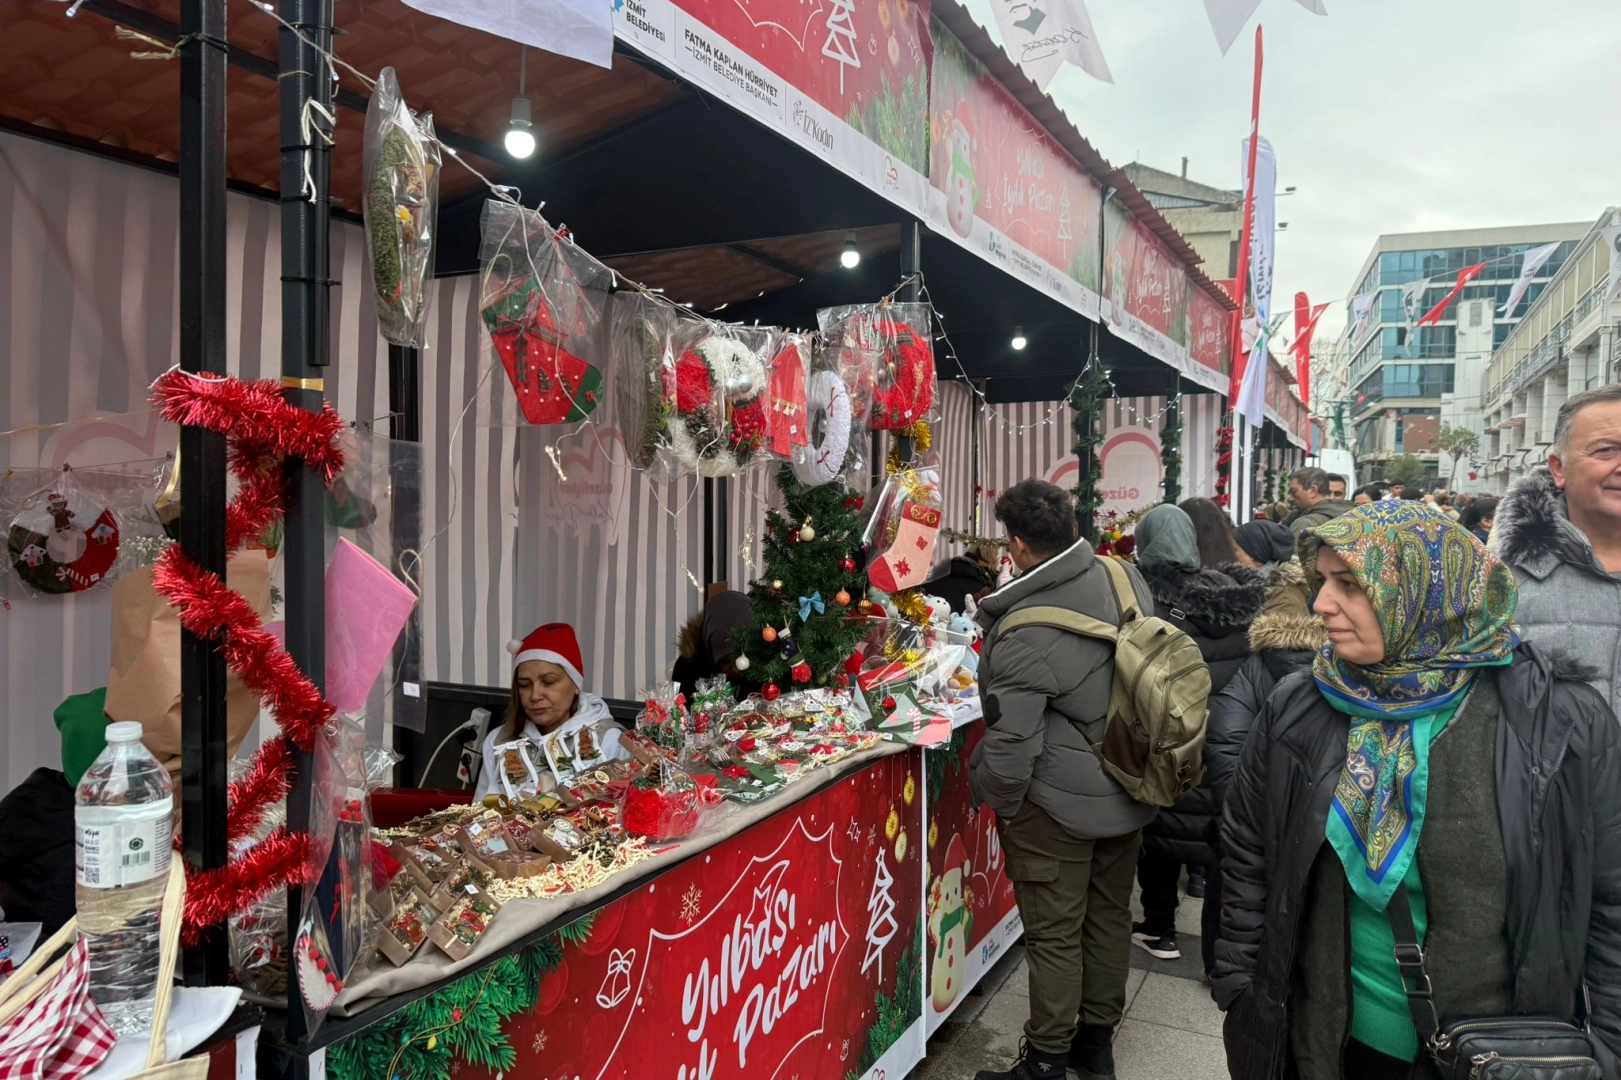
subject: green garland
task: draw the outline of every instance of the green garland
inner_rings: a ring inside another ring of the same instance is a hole
[[[922,982],[921,949],[925,932],[921,916],[917,922],[915,939],[901,954],[897,969],[894,995],[876,992],[874,1002],[875,1019],[868,1030],[866,1043],[857,1061],[857,1069],[848,1072],[845,1080],[860,1080],[872,1067],[922,1015]]]
[[[1277,470],[1269,466],[1265,470],[1263,476],[1262,494],[1264,503],[1269,507],[1275,500]]]
[[[1078,468],[1077,484],[1073,490],[1076,498],[1075,513],[1082,536],[1090,542],[1096,542],[1095,517],[1103,502],[1098,486],[1101,467],[1096,451],[1103,441],[1101,417],[1103,401],[1111,395],[1112,385],[1100,361],[1093,360],[1069,389],[1067,399],[1073,412],[1072,427],[1075,436],[1074,451],[1079,461],[1090,461],[1089,467]]]
[[[1167,409],[1165,421],[1160,437],[1164,475],[1163,488],[1166,503],[1178,503],[1181,497],[1181,475],[1182,469],[1180,447],[1182,435],[1182,424],[1179,405]]]
[[[542,978],[562,961],[564,944],[582,944],[589,936],[595,914],[585,916],[538,943],[478,970],[407,1006],[330,1048],[327,1061],[328,1076],[341,1080],[448,1080],[455,1060],[496,1072],[513,1070],[518,1056],[502,1029],[505,1020],[534,1008]]]

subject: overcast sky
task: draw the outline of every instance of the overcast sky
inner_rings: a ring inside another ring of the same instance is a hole
[[[1621,4],[1614,0],[1325,0],[1329,16],[1314,16],[1293,0],[1265,0],[1226,57],[1222,57],[1200,0],[1085,0],[1115,81],[1109,86],[1067,65],[1049,89],[1085,137],[1112,163],[1142,162],[1174,173],[1187,155],[1190,178],[1222,187],[1239,186],[1239,142],[1247,131],[1255,23],[1266,27],[1261,130],[1276,149],[1280,185],[1299,189],[1278,202],[1278,220],[1290,226],[1278,235],[1274,311],[1289,305],[1294,292],[1304,288],[1315,302],[1343,301],[1378,234],[1438,229],[1594,220],[1607,205],[1621,204],[1621,144],[1613,122],[1621,97]],[[988,0],[967,0],[970,12],[995,35]],[[1322,324],[1329,339],[1344,325],[1337,305]]]

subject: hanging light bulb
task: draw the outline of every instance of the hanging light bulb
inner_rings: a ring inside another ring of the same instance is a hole
[[[855,236],[853,232],[847,232],[844,247],[840,259],[841,265],[846,269],[854,269],[860,264],[861,256],[855,245]]]
[[[1028,341],[1021,326],[1016,329],[1011,342],[1011,347],[1016,351],[1022,351],[1027,347]]]
[[[504,145],[508,153],[516,159],[526,159],[536,151],[537,143],[533,130],[531,103],[525,95],[527,46],[521,46],[519,95],[513,99],[508,129],[505,134]]]

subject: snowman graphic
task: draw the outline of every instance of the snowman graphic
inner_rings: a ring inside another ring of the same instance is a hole
[[[972,923],[972,893],[965,884],[971,870],[960,835],[954,833],[948,845],[943,870],[932,886],[929,904],[929,935],[934,948],[931,972],[931,997],[934,1010],[941,1014],[947,1013],[961,994],[965,980],[967,946]]]
[[[955,113],[951,144],[951,162],[946,178],[947,212],[949,221],[955,232],[964,239],[970,238],[975,208],[979,195],[972,164],[973,130],[972,116],[966,101],[959,101]]]

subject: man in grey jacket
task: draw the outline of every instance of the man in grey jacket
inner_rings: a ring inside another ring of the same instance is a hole
[[[986,634],[979,668],[987,732],[973,753],[970,778],[976,800],[997,812],[1003,849],[1025,930],[1031,1009],[1022,1056],[1008,1072],[980,1072],[976,1080],[1063,1080],[1068,1065],[1084,1080],[1113,1080],[1112,1035],[1123,1013],[1131,943],[1130,896],[1142,829],[1157,810],[1133,799],[1105,772],[1091,745],[1102,741],[1113,676],[1113,646],[1047,626],[1021,626],[998,638],[995,625],[1011,612],[1036,605],[1064,607],[1112,623],[1120,618],[1107,571],[1085,540],[1075,540],[1074,500],[1061,487],[1028,479],[1003,492],[996,505],[1019,576],[980,602],[978,619]],[[1153,602],[1143,581],[1128,567],[1142,611],[1152,615]]]
[[[1569,654],[1593,670],[1592,683],[1615,710],[1621,710],[1621,384],[1613,384],[1570,397],[1559,411],[1548,464],[1516,483],[1498,505],[1491,544],[1515,573],[1520,591],[1516,620],[1526,638],[1544,649]]]
[[[1288,497],[1295,510],[1283,523],[1297,537],[1306,531],[1350,511],[1354,505],[1343,496],[1343,478],[1340,477],[1342,494],[1337,497],[1332,494],[1332,480],[1337,478],[1320,468],[1308,467],[1297,470],[1291,474],[1288,486]]]

